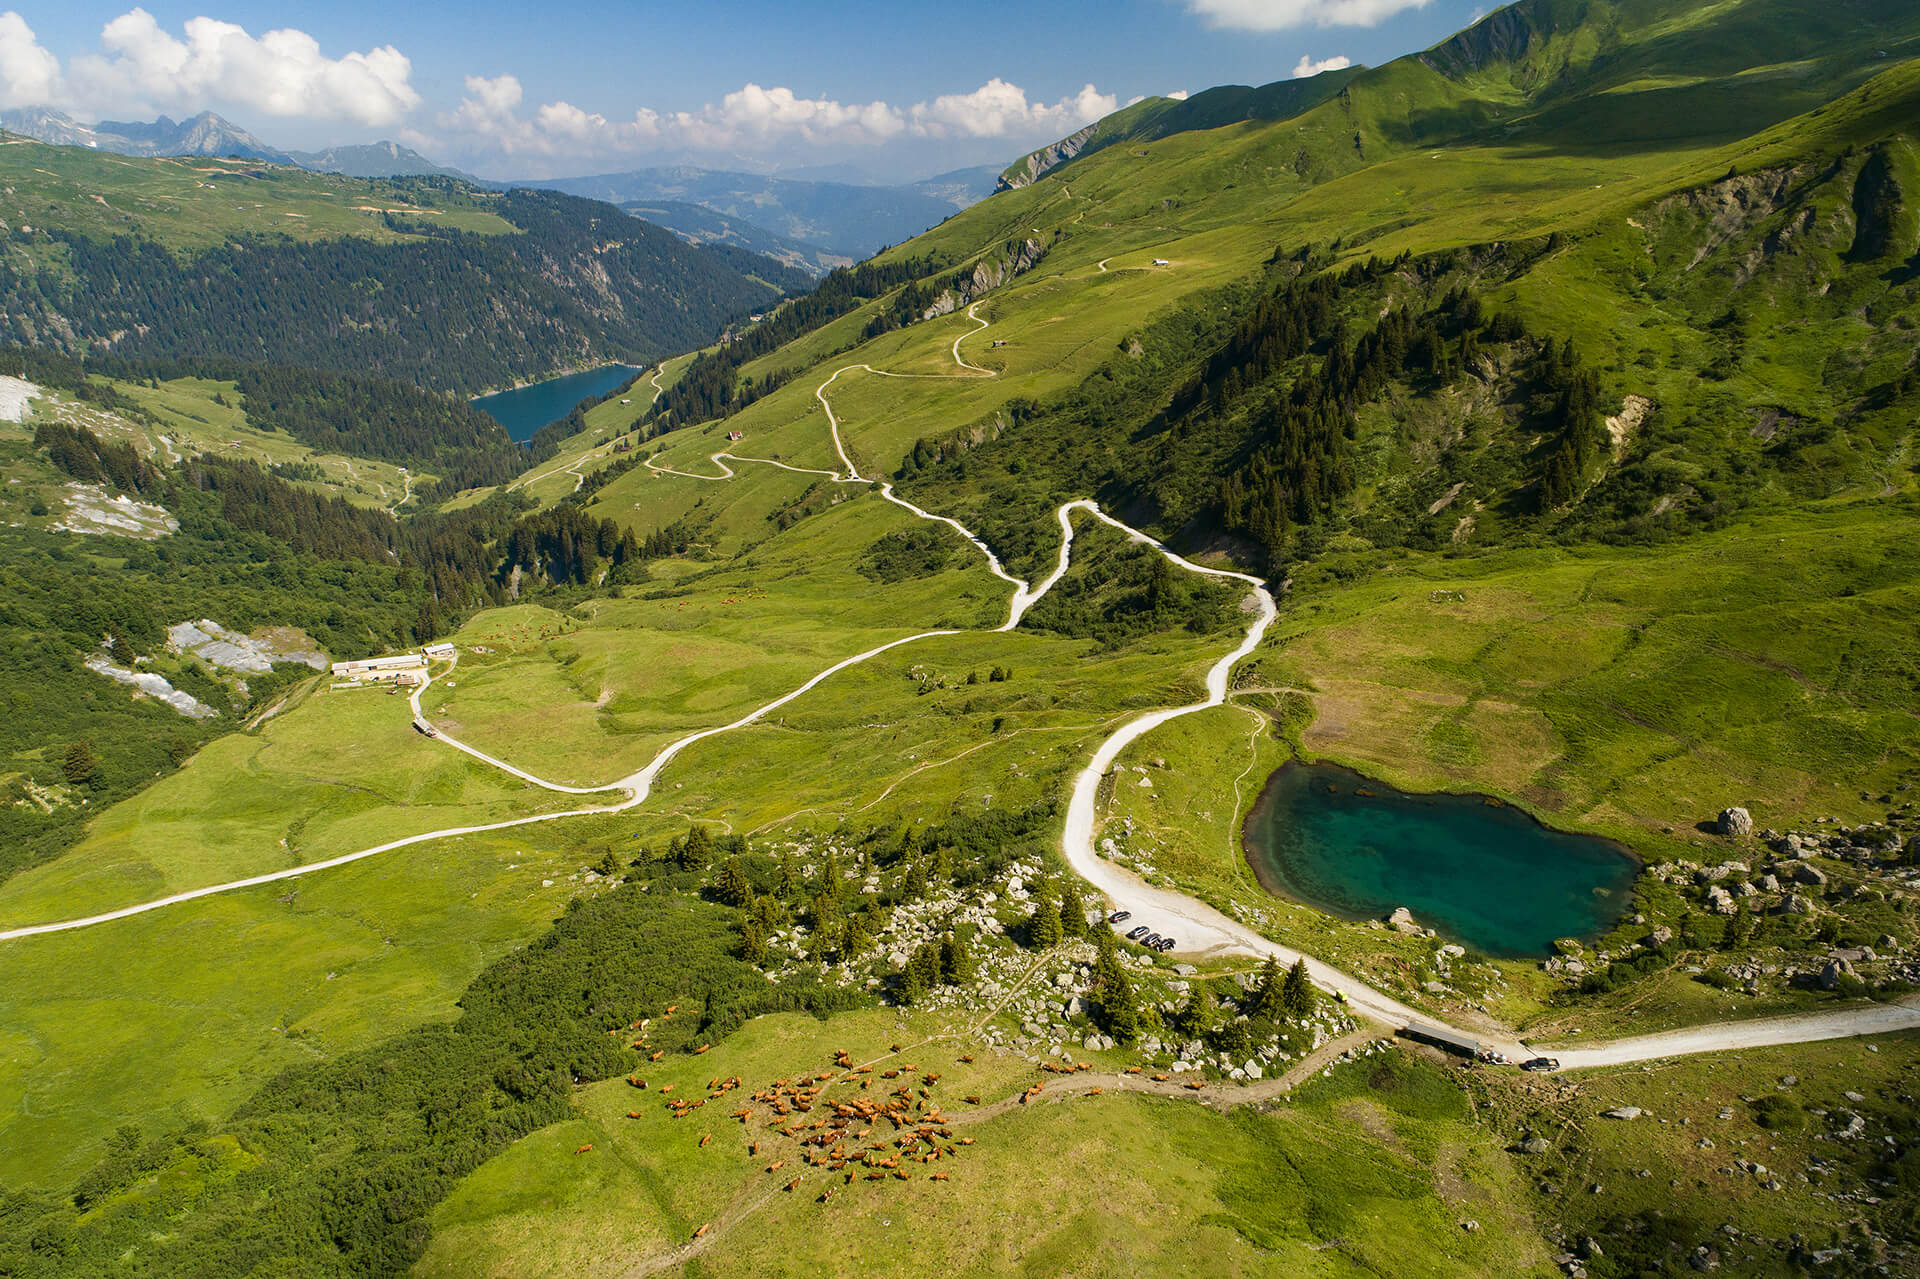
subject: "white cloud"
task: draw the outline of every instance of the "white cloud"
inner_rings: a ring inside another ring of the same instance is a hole
[[[0,14],[0,106],[13,107],[49,104],[59,99],[61,91],[61,75],[58,58],[39,44],[35,34],[22,16],[10,10]]]
[[[136,7],[103,26],[99,52],[74,56],[63,75],[58,57],[40,45],[29,25],[15,12],[0,13],[0,101],[9,106],[41,105],[73,108],[91,117],[111,112],[191,111],[213,103],[244,105],[269,115],[344,120],[371,127],[396,123],[421,101],[410,84],[411,62],[391,45],[328,59],[312,35],[290,28],[274,30],[256,38],[237,25],[201,16],[186,21],[182,39],[163,29],[151,13]]]
[[[962,136],[980,138],[1069,132],[1118,109],[1117,96],[1099,93],[1090,82],[1077,93],[1053,104],[1029,103],[1023,89],[995,77],[971,93],[947,95],[915,105],[910,112],[915,134],[934,137]]]
[[[1061,135],[1117,109],[1117,98],[1090,85],[1054,103],[1030,102],[1020,87],[995,78],[970,93],[945,95],[903,110],[880,100],[860,105],[800,96],[788,87],[750,83],[697,111],[664,113],[640,107],[630,119],[610,119],[558,99],[523,115],[523,88],[514,76],[467,77],[466,94],[456,110],[438,117],[441,128],[472,143],[513,154],[582,155],[673,147],[767,151],[786,143],[878,145],[904,136],[1031,139]]]
[[[1163,95],[1169,99],[1177,101],[1185,101],[1189,96],[1189,91],[1182,89],[1178,89]]]
[[[1337,55],[1321,60],[1314,60],[1303,54],[1292,70],[1292,78],[1308,78],[1327,71],[1333,71],[1345,69],[1353,65],[1350,58],[1343,55]]]
[[[1423,7],[1428,0],[1186,0],[1188,10],[1202,17],[1212,27],[1254,31],[1275,31],[1301,26],[1372,26],[1407,9]]]
[[[163,29],[151,14],[137,7],[105,24],[100,38],[104,53],[76,56],[69,66],[69,95],[74,102],[88,108],[107,105],[189,109],[213,102],[240,104],[272,116],[346,120],[369,127],[393,124],[419,104],[419,94],[410,86],[411,60],[390,45],[328,59],[313,36],[293,28],[274,29],[257,38],[238,25],[202,16],[185,21],[182,39]]]

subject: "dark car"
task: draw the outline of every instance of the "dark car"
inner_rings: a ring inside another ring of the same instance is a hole
[[[1157,949],[1162,939],[1157,933],[1149,932],[1141,944],[1148,949]]]
[[[1540,1056],[1525,1060],[1520,1066],[1521,1070],[1540,1073],[1557,1071],[1560,1067],[1558,1060],[1550,1057]]]
[[[1125,921],[1131,917],[1130,912],[1125,910],[1119,910],[1108,916],[1108,924],[1116,925]]]
[[[1150,930],[1145,926],[1139,926],[1127,933],[1128,940],[1138,940],[1147,935]]]
[[[1175,943],[1174,939],[1167,937],[1163,937],[1156,948],[1161,953],[1169,953],[1174,947]]]

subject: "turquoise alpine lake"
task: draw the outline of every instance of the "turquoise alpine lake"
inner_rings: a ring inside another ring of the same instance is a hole
[[[1514,806],[1478,795],[1408,794],[1335,765],[1288,763],[1271,777],[1247,819],[1242,842],[1249,864],[1264,889],[1350,920],[1379,919],[1404,905],[1423,926],[1489,957],[1516,958],[1550,955],[1556,938],[1593,939],[1612,929],[1630,906],[1639,863],[1620,846],[1604,839],[1552,830]]]
[[[566,374],[522,387],[474,398],[471,403],[500,422],[516,442],[526,443],[543,427],[565,418],[582,401],[608,393],[642,370],[634,366],[611,364],[599,368]],[[652,393],[648,388],[645,393],[650,401]]]

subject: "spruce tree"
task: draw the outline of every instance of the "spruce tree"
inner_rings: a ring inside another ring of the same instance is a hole
[[[1277,1022],[1283,1015],[1282,991],[1283,977],[1276,957],[1270,953],[1260,971],[1260,981],[1253,994],[1249,1015]]]
[[[1084,902],[1075,884],[1069,878],[1061,886],[1060,918],[1063,937],[1076,938],[1085,936],[1088,928]]]
[[[1062,940],[1061,915],[1043,886],[1033,895],[1033,910],[1026,927],[1029,945],[1036,949],[1048,949],[1059,944]]]
[[[1204,1039],[1213,1031],[1218,1019],[1218,1006],[1210,984],[1203,982],[1196,982],[1186,1003],[1176,1015],[1174,1028],[1187,1039]]]
[[[738,908],[748,905],[752,897],[751,885],[737,856],[729,856],[716,874],[713,889],[715,898],[724,904]]]
[[[763,925],[751,915],[743,918],[741,925],[741,957],[745,962],[757,966],[762,965],[768,957],[767,933]]]
[[[941,980],[947,984],[960,985],[971,981],[975,972],[975,964],[968,943],[967,932],[963,929],[949,933],[942,939],[940,955]]]
[[[1293,1020],[1303,1020],[1313,1014],[1317,1001],[1317,992],[1308,975],[1304,957],[1300,957],[1288,971],[1281,994],[1281,1005],[1287,1017]]]
[[[1096,963],[1092,988],[1101,1024],[1112,1037],[1123,1043],[1130,1042],[1138,1036],[1140,1028],[1140,1013],[1131,982],[1115,951],[1107,951]]]
[[[677,850],[676,858],[679,868],[686,871],[703,871],[710,864],[714,851],[712,836],[705,827],[694,824]]]
[[[71,744],[66,752],[63,763],[63,775],[70,784],[81,785],[91,781],[97,772],[98,766],[97,758],[91,745],[87,740],[82,739]]]

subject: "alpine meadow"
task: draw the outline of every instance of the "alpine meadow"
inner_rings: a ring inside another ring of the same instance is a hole
[[[0,1146],[0,1276],[1218,1275],[1920,1275],[1920,9],[1908,0],[1518,0],[1431,44],[1468,6],[1129,0],[1100,15],[1027,15],[1047,49],[968,50],[910,5],[799,90],[818,14],[752,3],[723,57],[680,15],[434,13],[441,49],[406,14],[222,15],[0,14]],[[1144,59],[1191,94],[1114,94]],[[488,392],[559,395],[525,425]],[[1197,87],[1260,58],[1268,84]],[[1028,100],[1042,61],[1067,88]]]

